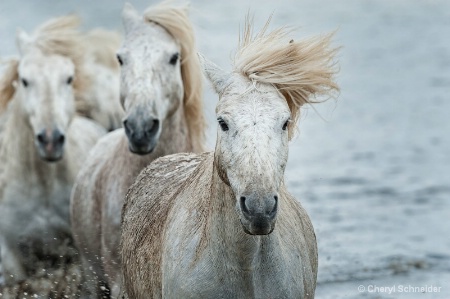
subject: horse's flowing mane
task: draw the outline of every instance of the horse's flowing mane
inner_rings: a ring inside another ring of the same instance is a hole
[[[116,55],[116,51],[120,46],[122,37],[116,32],[111,31],[98,28],[99,29],[94,29],[85,34],[84,41],[86,45],[85,50],[87,50],[92,57],[91,58],[97,63],[113,70],[118,71],[120,67]]]
[[[202,90],[203,92],[202,79],[202,73],[195,46],[195,39],[193,27],[188,17],[188,6],[175,7],[164,1],[163,3],[149,8],[144,12],[144,19],[147,21],[157,23],[168,31],[178,42],[181,48],[181,73],[184,86],[184,110],[194,151],[198,152],[203,150],[204,136],[204,130],[206,125],[203,113]]]
[[[0,113],[3,113],[6,109],[15,92],[15,88],[13,82],[18,80],[18,68],[19,60],[15,58],[12,58],[7,61],[1,63],[5,63],[4,69],[0,78]]]
[[[285,98],[291,111],[292,121],[289,125],[289,140],[293,137],[295,128],[300,115],[300,107],[307,103],[316,103],[321,101],[315,97],[321,95],[329,96],[324,100],[329,98],[333,91],[338,91],[339,87],[334,81],[334,76],[337,72],[336,64],[334,58],[337,52],[338,48],[330,48],[330,43],[333,33],[322,36],[318,36],[299,41],[289,40],[286,36],[293,31],[285,28],[280,28],[267,33],[270,18],[258,34],[254,35],[252,21],[247,17],[242,35],[239,39],[239,45],[234,61],[234,71],[242,74],[252,81],[271,84],[280,91]]]

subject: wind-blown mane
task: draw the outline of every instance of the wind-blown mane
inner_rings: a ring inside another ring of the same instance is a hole
[[[77,110],[84,110],[83,103],[78,99],[78,95],[82,93],[88,86],[89,82],[84,75],[83,62],[84,56],[82,44],[83,41],[82,36],[78,28],[82,20],[76,15],[68,15],[49,20],[35,30],[32,37],[33,39],[32,44],[44,53],[49,55],[54,54],[67,57],[72,60],[75,67],[75,74],[73,83],[75,94]]]
[[[194,31],[191,23],[188,17],[188,6],[174,7],[166,3],[168,2],[162,2],[164,3],[148,8],[144,14],[145,21],[156,23],[166,29],[178,42],[181,48],[181,73],[184,86],[184,110],[194,151],[197,152],[203,150],[204,136],[204,129],[206,125],[203,113],[202,92],[203,88],[202,83],[202,72],[195,48],[195,42]]]
[[[7,61],[1,63],[6,65],[2,71],[2,77],[0,77],[0,113],[3,113],[6,109],[15,92],[15,88],[13,82],[18,81],[18,68],[19,60],[16,58],[12,58]]]
[[[86,34],[84,38],[85,48],[91,55],[95,62],[100,64],[113,70],[119,70],[119,64],[117,60],[116,53],[117,49],[120,47],[121,41],[121,37],[118,33],[98,28],[90,31]]]
[[[267,33],[270,18],[258,34],[254,35],[252,22],[247,18],[242,36],[239,40],[239,45],[234,61],[234,71],[248,77],[251,81],[271,84],[280,91],[285,98],[291,111],[292,121],[289,125],[289,140],[293,137],[295,128],[300,115],[299,107],[307,103],[314,103],[321,102],[315,96],[321,95],[330,96],[333,91],[338,91],[339,87],[334,81],[334,76],[337,72],[334,58],[338,49],[329,47],[333,33],[322,36],[318,36],[298,41],[288,40],[287,35],[292,31],[285,28],[280,28]]]

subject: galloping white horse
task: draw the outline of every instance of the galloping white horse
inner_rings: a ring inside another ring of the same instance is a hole
[[[86,158],[87,152],[105,132],[103,128],[87,119],[75,115],[75,94],[84,91],[84,73],[81,67],[82,47],[79,47],[80,36],[76,29],[79,20],[74,15],[50,20],[37,29],[31,36],[20,30],[17,36],[17,42],[20,53],[20,60],[10,65],[3,79],[0,99],[8,102],[4,125],[0,150],[0,246],[2,266],[6,285],[10,285],[53,267],[63,264],[75,256],[75,250],[72,245],[71,232],[69,221],[69,199],[71,188],[79,169]]]
[[[126,192],[141,170],[157,157],[178,152],[201,152],[204,133],[204,122],[202,102],[202,71],[196,54],[193,29],[187,15],[187,7],[174,7],[164,3],[147,9],[143,17],[129,4],[125,5],[122,16],[125,29],[125,37],[123,45],[118,52],[118,59],[121,65],[121,97],[126,113],[124,128],[108,134],[99,141],[79,175],[73,190],[71,202],[72,226],[76,243],[80,251],[83,267],[84,282],[82,296],[96,298],[110,292],[115,299],[120,289],[121,273],[119,250],[121,209]]]
[[[305,210],[287,191],[284,181],[284,172],[288,155],[288,142],[294,133],[301,105],[312,102],[313,95],[328,93],[338,88],[332,79],[335,72],[333,60],[335,50],[329,48],[330,36],[290,42],[283,28],[266,34],[266,28],[253,38],[251,28],[248,24],[234,62],[234,71],[229,75],[210,62],[204,61],[205,71],[220,97],[216,110],[219,127],[215,152],[200,154],[179,154],[163,157],[155,161],[141,173],[128,192],[123,209],[122,222],[121,251],[125,289],[130,298],[314,298],[317,272],[317,247],[313,227]]]

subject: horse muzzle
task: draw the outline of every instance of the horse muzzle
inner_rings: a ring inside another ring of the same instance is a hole
[[[157,144],[159,139],[160,127],[160,121],[157,119],[151,119],[147,121],[143,122],[138,122],[126,119],[123,123],[126,135],[128,139],[129,147],[130,151],[136,154],[143,155],[151,153],[155,148]]]
[[[239,200],[240,220],[241,223],[245,232],[251,235],[268,235],[274,230],[276,221],[276,217],[278,209],[278,198],[276,195],[271,198],[259,200],[251,197],[241,196]]]
[[[35,141],[38,151],[40,158],[46,161],[51,162],[55,162],[59,160],[63,157],[65,141],[65,136],[62,132],[57,129],[51,130],[43,130],[35,136]]]

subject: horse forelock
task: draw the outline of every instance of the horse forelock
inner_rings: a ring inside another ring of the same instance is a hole
[[[79,28],[81,21],[79,16],[73,14],[52,19],[39,26],[33,33],[29,50],[33,52],[33,47],[39,50],[45,55],[57,55],[65,57],[71,60],[75,68],[75,72],[73,86],[75,94],[76,106],[77,111],[82,113],[83,111],[88,109],[82,95],[89,88],[90,84],[89,76],[85,68],[85,59],[84,48],[85,42]]]
[[[202,70],[197,56],[197,52],[195,44],[195,36],[192,24],[188,17],[188,6],[174,6],[165,1],[158,5],[150,7],[144,12],[144,19],[149,22],[153,22],[159,25],[168,31],[178,43],[181,49],[181,72],[184,89],[184,111],[194,151],[198,152],[202,151],[205,137],[204,133],[206,125],[203,112],[203,106],[202,93],[203,89],[202,78]]]
[[[338,49],[329,46],[334,33],[314,37],[298,41],[289,40],[288,36],[293,31],[284,27],[268,32],[268,27],[270,23],[270,18],[259,33],[254,34],[252,20],[247,16],[242,34],[239,39],[239,45],[234,60],[234,71],[246,77],[251,81],[269,84],[279,90],[286,100],[291,111],[292,121],[289,125],[289,139],[293,136],[300,113],[299,109],[303,104],[321,102],[331,97],[339,88],[334,79],[337,70],[335,58]],[[326,96],[321,100],[316,96]]]

